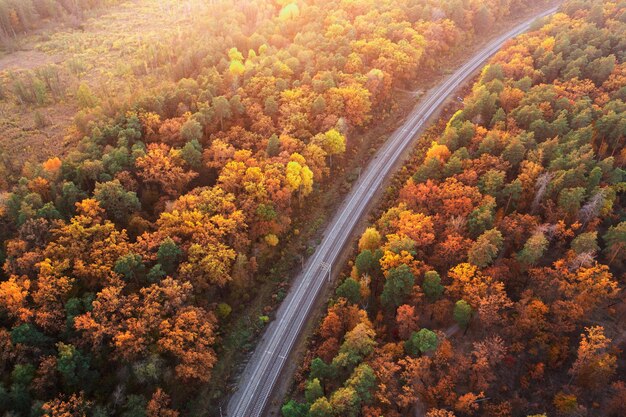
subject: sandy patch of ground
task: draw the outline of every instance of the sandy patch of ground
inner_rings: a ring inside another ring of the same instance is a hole
[[[23,51],[18,51],[0,56],[0,71],[13,70],[33,69],[47,64],[60,63],[63,59],[58,55],[51,55],[35,50],[27,50]]]

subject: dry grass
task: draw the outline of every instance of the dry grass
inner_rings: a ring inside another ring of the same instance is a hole
[[[75,144],[76,138],[68,131],[78,110],[74,97],[78,85],[83,82],[87,83],[98,97],[108,99],[114,97],[118,103],[131,102],[140,88],[145,90],[154,87],[163,81],[163,75],[159,68],[147,68],[147,62],[155,44],[166,44],[179,35],[181,30],[206,13],[206,2],[198,0],[137,0],[123,3],[94,18],[89,19],[74,27],[68,27],[61,24],[50,26],[45,30],[18,39],[21,50],[0,56],[0,92],[5,91],[5,98],[0,93],[0,152],[13,171],[18,171],[25,161],[40,162],[52,156],[64,156]],[[56,65],[67,76],[64,96],[41,105],[20,104],[11,93],[12,89],[10,74],[37,70],[47,65]],[[34,121],[37,111],[46,121],[45,126],[36,126]]]

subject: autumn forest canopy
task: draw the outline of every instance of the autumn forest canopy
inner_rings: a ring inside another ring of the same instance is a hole
[[[407,111],[406,91],[427,88],[474,47],[529,13],[549,7],[543,0],[280,0],[226,1],[0,0],[0,325],[0,416],[169,417],[206,415],[228,396],[234,369],[264,327],[305,257],[313,253],[330,199],[340,200],[380,141],[367,135],[378,126],[394,127],[394,117]],[[429,416],[626,416],[625,304],[622,293],[626,258],[626,215],[624,211],[626,108],[626,2],[613,0],[567,0],[557,14],[504,46],[482,71],[458,108],[420,138],[412,159],[389,190],[393,197],[363,234],[316,331],[283,412],[283,417]]]
[[[408,416],[419,410],[429,417],[476,416],[626,416],[625,306],[623,295],[626,231],[624,193],[626,68],[625,59],[626,4],[622,2],[571,2],[542,28],[509,42],[487,65],[458,110],[418,156],[409,177],[397,193],[396,201],[363,233],[349,274],[337,288],[304,363],[295,397],[282,407],[283,416]]]

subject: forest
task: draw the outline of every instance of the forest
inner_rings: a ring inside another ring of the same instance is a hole
[[[626,96],[626,2],[570,0],[544,26],[511,41],[487,64],[464,99],[461,109],[427,133],[428,145],[418,150],[394,196],[358,240],[357,256],[352,259],[309,346],[292,398],[282,408],[283,417],[417,416],[438,417],[469,416],[615,416],[626,416],[626,305],[623,293],[626,271],[625,161]]]
[[[315,207],[312,197],[329,186],[350,158],[345,150],[357,147],[363,130],[383,121],[396,107],[398,90],[417,84],[423,75],[443,70],[443,61],[461,53],[462,46],[479,40],[491,27],[544,2],[527,0],[448,0],[279,1],[259,0],[250,2],[160,2],[151,12],[169,18],[168,11],[181,10],[190,25],[167,27],[159,33],[115,41],[100,32],[58,32],[39,45],[40,52],[56,52],[65,47],[104,66],[101,74],[89,74],[87,59],[4,73],[0,77],[0,100],[45,125],[48,111],[57,106],[75,111],[65,137],[71,147],[41,163],[30,161],[17,170],[9,157],[0,168],[0,242],[0,413],[13,416],[197,416],[196,403],[206,385],[225,385],[211,378],[232,319],[254,301],[275,261],[284,254],[282,242],[299,233],[298,215]],[[413,283],[429,263],[446,277],[444,261],[464,258],[468,244],[491,244],[499,230],[518,233],[515,241],[494,242],[501,248],[475,272],[478,281],[501,269],[514,284],[517,258],[503,256],[535,229],[526,257],[542,258],[534,246],[563,245],[566,239],[582,235],[580,254],[567,255],[589,267],[588,281],[599,275],[614,287],[607,300],[618,292],[610,270],[593,264],[595,252],[615,268],[622,262],[623,225],[605,226],[619,206],[621,152],[618,145],[623,122],[623,49],[617,5],[606,2],[583,32],[572,32],[572,40],[544,41],[536,54],[552,69],[548,80],[533,65],[533,55],[521,47],[514,62],[492,67],[470,105],[450,123],[445,143],[434,144],[425,167],[401,193],[408,200],[388,215],[388,229],[368,232],[394,243],[367,242],[353,280],[339,287],[351,293],[335,304],[359,319],[358,327],[346,325],[329,339],[320,355],[331,363],[335,345],[356,328],[372,340],[388,335],[381,326],[391,313],[377,307],[382,276],[394,268],[398,283]],[[16,36],[37,27],[37,17],[47,20],[81,7],[111,7],[116,1],[0,1],[0,23],[5,35]],[[341,373],[316,377],[330,396],[350,368],[366,370],[367,361],[382,357],[372,342],[370,355],[352,355]],[[454,207],[457,231],[438,257],[434,235],[446,236],[447,219],[425,214]],[[546,215],[533,214],[524,202],[540,175],[546,186],[535,207]],[[387,308],[405,299],[405,287],[385,294]],[[569,260],[536,273],[543,277],[558,277]],[[438,320],[447,321],[448,292],[437,302]],[[572,20],[584,22],[586,4],[571,4]],[[371,277],[367,297],[353,295],[363,276]],[[400,360],[401,344],[389,342],[390,360]],[[437,189],[442,201],[419,202],[417,195],[432,195]],[[585,80],[555,84],[560,72]],[[576,224],[577,204],[589,211],[588,219]],[[561,15],[553,31],[567,29],[571,18]],[[381,320],[369,323],[366,301]],[[593,250],[598,230],[606,251]],[[269,318],[263,314],[251,327],[262,328]],[[548,203],[556,192],[566,208]],[[585,79],[589,64],[602,69]],[[520,126],[506,130],[512,113]],[[540,82],[555,82],[554,87],[533,87]],[[591,119],[606,127],[588,128]],[[520,180],[507,184],[519,169]],[[562,223],[550,223],[567,211]],[[405,237],[397,226],[413,230]],[[336,407],[335,415],[353,414]],[[590,302],[603,303],[594,292]],[[532,262],[518,276],[526,276]]]

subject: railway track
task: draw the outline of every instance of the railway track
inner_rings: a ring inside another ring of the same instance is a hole
[[[240,378],[237,390],[229,401],[226,416],[231,417],[259,417],[263,415],[274,387],[306,322],[312,313],[313,307],[323,287],[331,275],[330,267],[334,264],[344,247],[350,243],[351,232],[366,213],[366,209],[385,179],[391,174],[396,163],[407,148],[412,145],[414,137],[427,121],[445,102],[457,88],[481,67],[484,62],[498,51],[504,42],[528,30],[536,19],[556,13],[556,6],[533,17],[492,41],[424,97],[411,112],[404,123],[389,138],[374,157],[351,190],[327,227],[321,243],[307,262],[303,271],[295,280],[287,296],[277,311],[276,318],[268,327]]]

